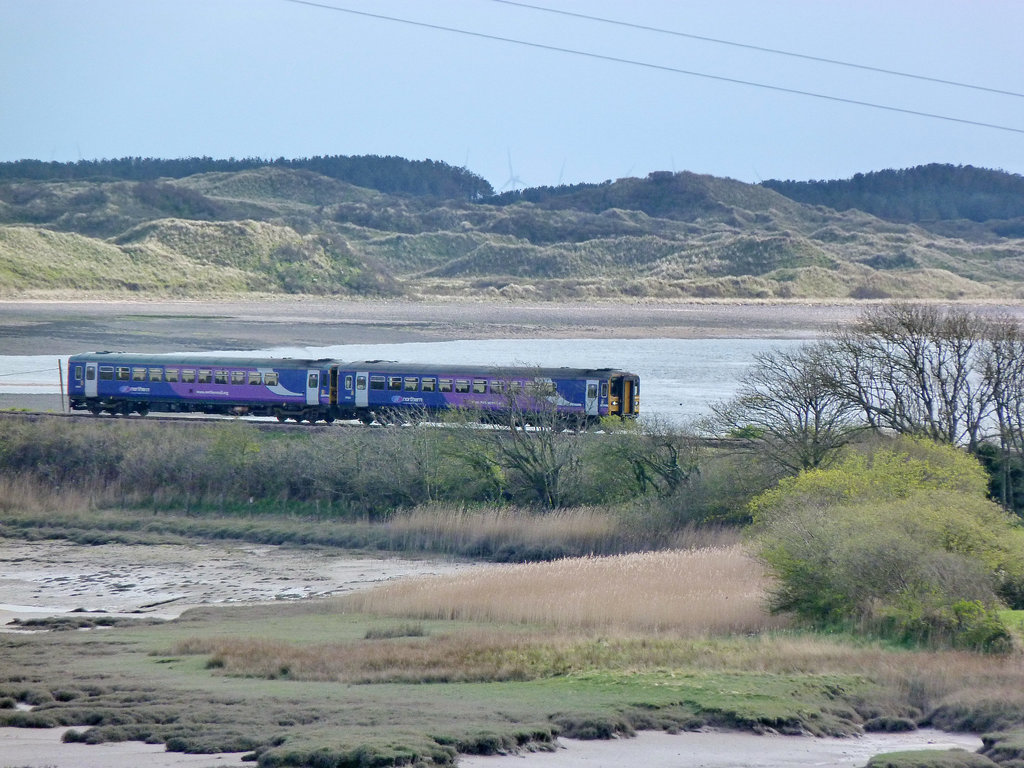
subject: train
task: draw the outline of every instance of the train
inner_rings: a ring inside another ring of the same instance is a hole
[[[70,356],[67,365],[67,390],[70,410],[113,415],[147,414],[151,412],[250,415],[309,423],[357,420],[367,424],[413,416],[430,416],[457,409],[475,415],[482,421],[506,421],[511,417],[528,424],[550,417],[579,424],[592,424],[607,416],[637,419],[640,403],[640,379],[635,373],[610,368],[510,367],[440,364],[411,364],[380,360],[348,362],[327,358],[309,359],[97,352]]]

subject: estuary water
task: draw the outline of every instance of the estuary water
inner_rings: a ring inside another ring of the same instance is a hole
[[[710,403],[728,399],[735,393],[740,378],[758,353],[774,350],[792,350],[809,341],[797,339],[686,339],[644,338],[640,339],[503,339],[316,347],[280,347],[258,350],[229,350],[202,356],[245,356],[258,355],[299,358],[329,358],[349,361],[379,359],[413,363],[434,363],[441,361],[459,364],[613,368],[634,372],[641,377],[641,417],[679,425],[708,414]],[[59,365],[66,365],[66,359],[55,355],[0,356],[0,408],[5,407],[6,395],[60,393]]]

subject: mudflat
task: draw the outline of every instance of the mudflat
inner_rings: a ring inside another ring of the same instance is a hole
[[[442,341],[457,339],[518,338],[789,338],[815,336],[835,325],[850,322],[862,312],[864,304],[772,303],[650,303],[526,304],[467,302],[353,301],[300,298],[271,298],[259,300],[188,301],[0,301],[0,355],[69,354],[91,351],[159,352],[264,349],[271,347]],[[1012,312],[1024,318],[1024,308],[992,305],[989,310]]]

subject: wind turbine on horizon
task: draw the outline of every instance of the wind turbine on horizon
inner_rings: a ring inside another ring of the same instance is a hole
[[[513,189],[525,187],[525,183],[516,175],[512,163],[510,149],[508,149],[507,152],[508,157],[509,177],[504,184],[501,189],[502,192],[507,191],[511,186]]]

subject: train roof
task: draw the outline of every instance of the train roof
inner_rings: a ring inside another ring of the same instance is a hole
[[[336,361],[329,358],[312,359],[298,358],[283,358],[244,356],[220,356],[203,353],[188,354],[176,353],[166,354],[124,353],[104,351],[74,355],[69,358],[69,362],[95,362],[113,365],[182,366],[232,368],[258,368],[263,367],[303,369],[318,368]]]
[[[611,375],[634,375],[621,370],[610,368],[591,368],[549,367],[522,365],[494,366],[436,363],[406,363],[384,360],[347,362],[342,364],[346,369],[376,373],[388,373],[413,375],[483,376],[493,378],[524,377],[559,378],[605,378]]]
[[[93,362],[112,365],[159,366],[185,366],[219,368],[263,368],[300,369],[323,368],[329,365],[337,365],[346,371],[401,375],[506,378],[512,377],[571,378],[601,379],[614,375],[635,375],[628,372],[611,368],[584,368],[513,365],[506,366],[435,363],[405,363],[387,360],[343,361],[331,358],[285,358],[242,356],[219,356],[202,353],[188,354],[175,353],[167,354],[121,353],[107,351],[72,355],[68,362]]]

